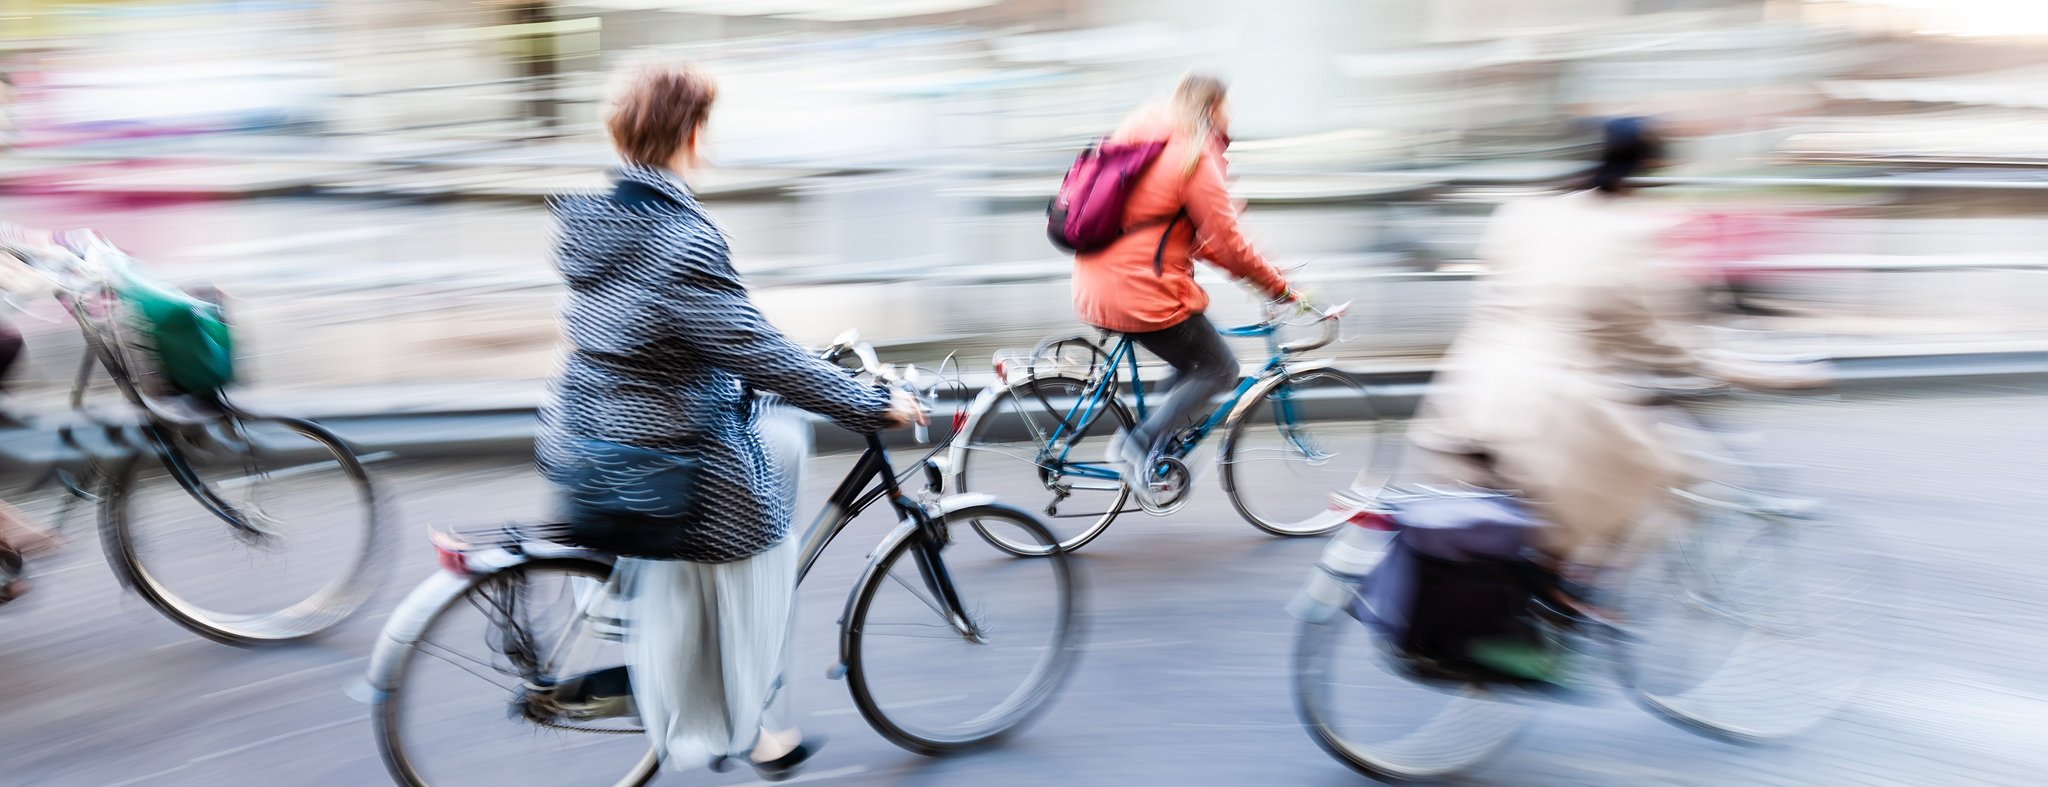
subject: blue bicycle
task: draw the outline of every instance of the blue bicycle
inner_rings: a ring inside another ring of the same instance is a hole
[[[1222,487],[1234,508],[1253,526],[1279,536],[1327,534],[1350,515],[1331,506],[1329,494],[1357,485],[1360,473],[1375,470],[1381,431],[1365,386],[1333,368],[1334,360],[1298,360],[1299,355],[1335,342],[1347,304],[1324,310],[1290,305],[1271,307],[1262,322],[1223,330],[1227,337],[1264,338],[1271,356],[1259,371],[1243,379],[1207,419],[1175,436],[1151,472],[1155,502],[1140,509],[1161,516],[1188,505],[1196,479],[1189,460],[1207,436],[1219,430],[1223,436],[1216,456]],[[1131,500],[1130,487],[1107,450],[1112,435],[1144,418],[1148,411],[1133,340],[1102,337],[1069,336],[1046,341],[1026,356],[999,353],[996,361],[999,383],[984,390],[968,410],[947,458],[950,490],[987,493],[1043,513],[1063,551],[1073,551],[1100,535]],[[1050,552],[1043,544],[1007,540],[1002,533],[987,529],[981,534],[998,547],[1021,556]],[[1285,343],[1280,335],[1285,327],[1319,325],[1321,336]]]

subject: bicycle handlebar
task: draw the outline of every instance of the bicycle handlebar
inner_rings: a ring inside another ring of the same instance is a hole
[[[1671,406],[1716,400],[1730,396],[1734,387],[1722,382],[1702,379],[1672,381],[1667,384],[1643,384],[1629,386],[1639,398],[1640,403],[1650,406]]]
[[[25,268],[42,279],[58,292],[65,295],[76,295],[107,284],[119,268],[114,261],[125,256],[121,250],[102,236],[90,230],[75,230],[58,234],[50,245],[36,246],[0,242],[0,250],[18,258]]]
[[[937,384],[928,389],[921,388],[921,375],[914,365],[905,364],[900,372],[882,363],[871,344],[861,341],[857,332],[850,330],[841,334],[832,345],[822,352],[820,357],[834,363],[850,352],[862,363],[857,372],[868,374],[888,387],[906,392],[912,395],[923,412],[928,414],[934,411],[937,397]],[[919,443],[928,443],[930,439],[928,423],[912,423],[913,437]]]
[[[1280,350],[1286,353],[1301,353],[1317,349],[1331,344],[1339,338],[1342,318],[1348,311],[1352,303],[1348,301],[1327,309],[1320,309],[1312,304],[1304,302],[1298,307],[1317,318],[1310,323],[1322,325],[1321,335],[1311,339],[1304,339],[1282,344]],[[1290,305],[1281,309],[1274,309],[1267,321],[1267,325],[1276,326],[1281,322],[1285,308],[1297,308]]]

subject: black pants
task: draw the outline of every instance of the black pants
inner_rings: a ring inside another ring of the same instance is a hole
[[[1154,456],[1164,449],[1166,441],[1181,430],[1196,424],[1207,414],[1214,398],[1240,380],[1238,361],[1212,323],[1203,314],[1197,314],[1176,325],[1157,331],[1127,334],[1138,345],[1169,363],[1176,370],[1168,382],[1168,396],[1130,436],[1136,445],[1146,446]]]
[[[0,320],[0,391],[6,390],[15,367],[22,356],[25,343],[23,336],[12,324]]]

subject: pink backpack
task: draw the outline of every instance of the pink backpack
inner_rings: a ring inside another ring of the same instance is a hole
[[[1128,199],[1139,177],[1159,156],[1167,144],[1163,140],[1131,144],[1098,143],[1083,151],[1069,170],[1048,210],[1048,236],[1055,246],[1068,253],[1085,253],[1105,249],[1133,228],[1124,227],[1123,220]],[[1155,257],[1155,269],[1161,268],[1164,246],[1182,215],[1176,214],[1168,224]]]

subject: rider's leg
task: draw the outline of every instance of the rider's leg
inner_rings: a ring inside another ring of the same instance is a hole
[[[1196,314],[1181,323],[1159,331],[1129,334],[1133,341],[1170,364],[1176,371],[1170,379],[1168,396],[1131,435],[1132,445],[1148,449],[1148,460],[1157,458],[1170,438],[1180,431],[1193,425],[1207,413],[1215,397],[1237,383],[1241,372],[1236,358],[1212,323],[1203,314]]]
[[[795,734],[787,709],[788,693],[785,679],[792,639],[799,538],[793,535],[758,555],[725,563],[620,560],[622,571],[631,570],[626,647],[635,702],[649,735],[664,749],[667,766],[675,769],[710,761],[715,768],[747,761],[776,748],[785,734]],[[758,419],[760,444],[771,469],[768,493],[795,498],[808,432],[790,411],[772,408]]]
[[[818,748],[819,739],[807,740],[794,721],[787,675],[794,644],[794,603],[779,611],[784,625],[779,647],[773,655],[771,688],[757,720],[758,732],[749,759],[758,767],[771,764],[784,771],[794,768]],[[763,414],[759,426],[763,447],[781,485],[777,493],[793,503],[799,494],[801,470],[812,449],[809,426],[793,411],[785,407],[773,407]],[[795,564],[798,559],[799,523],[792,521],[790,527],[791,536],[764,558],[775,554],[776,566],[789,585],[788,592],[793,599],[796,580]]]

